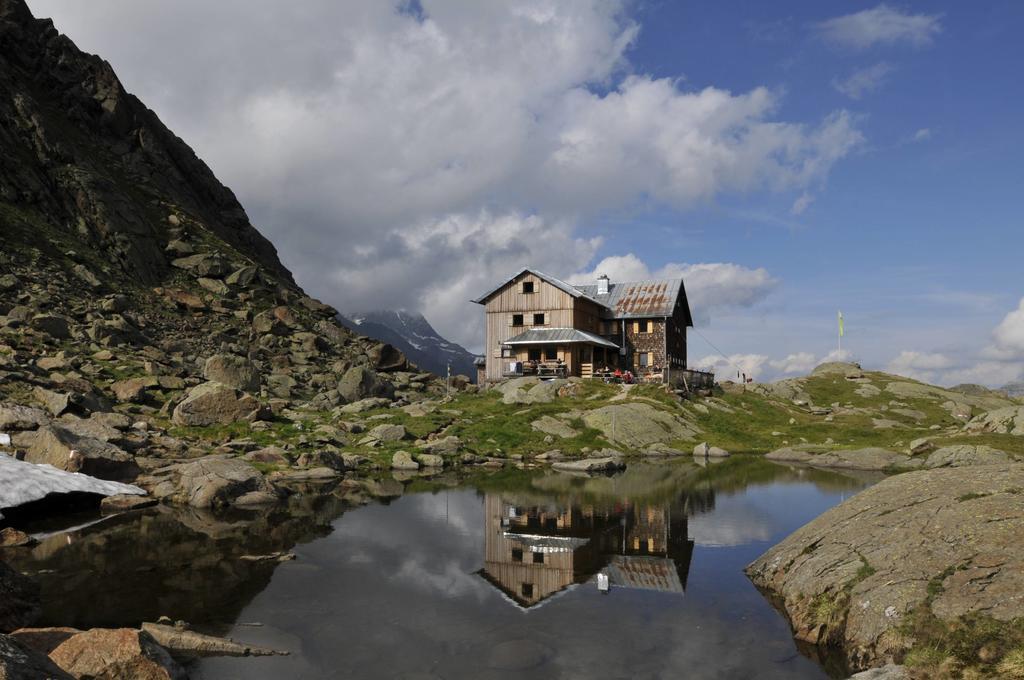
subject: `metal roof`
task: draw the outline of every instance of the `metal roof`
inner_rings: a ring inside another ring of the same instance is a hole
[[[682,594],[685,590],[679,576],[675,562],[672,559],[636,556],[614,556],[608,568],[608,572],[611,583],[617,586]]]
[[[610,283],[608,294],[598,294],[597,284],[576,287],[587,296],[596,299],[603,305],[612,310],[615,318],[634,318],[667,317],[673,316],[676,305],[682,294],[682,302],[686,307],[688,326],[691,320],[683,279],[662,279],[615,283]]]
[[[574,286],[557,278],[531,268],[523,268],[513,275],[481,296],[471,301],[478,304],[485,304],[488,299],[504,287],[519,277],[526,273],[530,273],[552,285],[575,298],[583,297],[592,301],[601,306],[606,306],[606,303],[599,300],[589,293],[585,292],[579,287]]]
[[[593,344],[611,348],[618,349],[618,345],[598,335],[572,328],[546,328],[544,329],[531,329],[510,338],[501,344],[506,345],[558,344],[582,343]]]

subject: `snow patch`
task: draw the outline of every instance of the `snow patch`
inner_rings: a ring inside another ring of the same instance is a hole
[[[0,453],[0,508],[11,508],[42,499],[49,494],[79,492],[93,493],[104,496],[121,495],[146,495],[145,491],[137,486],[101,480],[79,473],[72,473],[59,470],[49,465],[28,463]]]

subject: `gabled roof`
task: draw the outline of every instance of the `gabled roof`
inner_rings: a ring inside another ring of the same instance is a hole
[[[594,298],[602,305],[612,310],[614,318],[634,318],[667,317],[673,316],[675,308],[680,299],[685,306],[687,325],[692,325],[692,319],[685,290],[683,279],[653,279],[629,282],[610,283],[608,294],[599,294],[597,285],[576,286],[585,296]]]
[[[483,295],[471,301],[478,304],[485,304],[487,300],[507,285],[511,283],[524,274],[529,273],[552,285],[575,298],[585,298],[602,306],[607,305],[591,295],[584,292],[578,287],[572,285],[561,280],[532,268],[524,268],[519,271]]]
[[[534,328],[525,331],[503,342],[502,345],[520,345],[543,344],[562,343],[566,344],[577,343],[593,344],[618,350],[618,345],[600,336],[588,332],[570,328],[548,328],[538,329]]]

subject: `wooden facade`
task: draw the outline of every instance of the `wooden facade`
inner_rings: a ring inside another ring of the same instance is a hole
[[[601,290],[571,285],[530,269],[525,269],[506,282],[475,301],[485,307],[486,333],[485,365],[480,375],[488,382],[498,381],[515,372],[509,369],[517,365],[552,365],[565,375],[587,377],[603,369],[629,371],[637,376],[654,378],[671,382],[687,368],[687,327],[693,324],[682,281],[606,285]],[[523,337],[526,330],[571,329],[597,336],[597,343],[578,337],[563,342],[507,344],[510,340]],[[608,294],[608,286],[623,286],[618,296]]]

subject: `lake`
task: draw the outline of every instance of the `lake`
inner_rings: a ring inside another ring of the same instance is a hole
[[[132,626],[164,615],[189,622],[198,630],[291,652],[287,657],[200,659],[189,666],[194,677],[207,679],[352,678],[826,678],[843,676],[841,661],[814,648],[798,648],[783,617],[745,578],[743,567],[795,529],[871,483],[876,478],[779,465],[753,457],[739,456],[703,467],[689,460],[659,464],[634,464],[617,476],[589,478],[542,471],[509,470],[462,479],[454,475],[389,482],[398,498],[354,507],[351,484],[302,491],[274,510],[221,514],[165,507],[103,519],[88,514],[27,528],[43,540],[34,549],[8,554],[10,564],[35,576],[44,586],[44,625]],[[297,559],[281,563],[243,558],[291,550]],[[598,573],[609,577],[608,592],[598,590]]]

